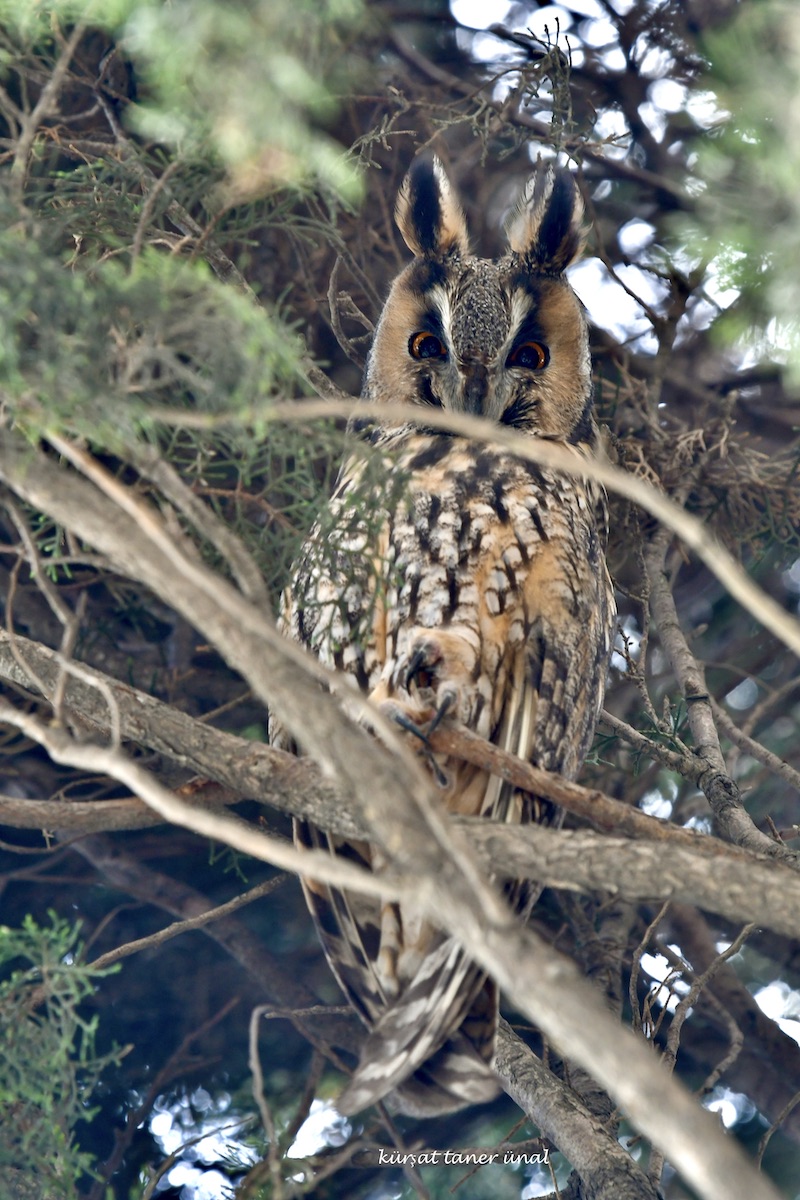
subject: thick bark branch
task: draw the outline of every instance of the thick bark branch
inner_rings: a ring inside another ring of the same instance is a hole
[[[103,673],[81,665],[81,677],[70,676],[64,695],[64,707],[80,731],[109,737],[112,723],[108,697],[113,701],[123,741],[150,749],[188,770],[211,779],[231,791],[231,796],[214,798],[214,806],[253,797],[276,808],[318,823],[343,836],[364,836],[364,826],[354,821],[342,806],[340,794],[313,762],[225,733]],[[0,823],[29,828],[92,831],[141,827],[162,821],[142,802],[120,801],[50,805],[49,818],[41,807],[46,801],[14,802],[13,806],[0,799]],[[37,675],[45,686],[46,699],[53,693],[60,670],[60,658],[55,652],[20,636],[12,639],[18,654],[30,669],[29,675],[13,653],[11,636],[0,630],[0,677],[29,690],[38,691],[32,680]],[[24,815],[23,803],[31,804],[30,817]],[[127,806],[131,824],[123,817],[122,806]],[[202,793],[195,798],[198,804],[206,803]]]
[[[587,1200],[657,1200],[657,1190],[600,1119],[586,1109],[575,1092],[553,1075],[505,1021],[501,1019],[494,1066],[504,1081],[504,1089],[529,1116],[545,1138],[555,1142],[581,1177],[581,1195]]]
[[[720,840],[661,822],[604,795],[536,769],[466,731],[441,730],[433,738],[438,750],[463,758],[550,799],[601,828],[637,838],[600,837],[589,831],[557,831],[537,826],[513,828],[459,819],[484,867],[499,876],[533,878],[545,885],[583,891],[608,891],[630,900],[659,901],[676,897],[741,923],[753,921],[793,938],[800,906],[800,879]],[[348,814],[345,796],[324,781],[313,763],[218,730],[103,674],[82,666],[81,678],[71,677],[65,692],[66,710],[86,727],[109,733],[108,695],[116,705],[123,739],[159,752],[223,786],[188,784],[175,795],[195,809],[219,808],[247,797],[261,801],[349,837],[369,837],[368,827]],[[0,825],[87,833],[143,827],[163,819],[141,799],[70,803],[0,797]],[[58,655],[35,643],[17,637],[17,653],[49,690],[58,672]],[[11,651],[9,635],[0,633],[0,677],[25,685],[25,671]],[[104,683],[102,692],[90,682],[96,677]]]

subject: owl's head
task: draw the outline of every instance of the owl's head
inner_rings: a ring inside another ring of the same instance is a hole
[[[400,189],[395,216],[404,240],[416,257],[394,281],[376,332],[366,371],[364,396],[378,403],[391,401],[478,415],[529,434],[576,443],[594,441],[588,337],[583,308],[563,273],[583,250],[582,201],[570,172],[549,167],[539,168],[529,181],[506,227],[509,251],[497,261],[470,255],[465,215],[438,157],[422,156],[414,162]]]

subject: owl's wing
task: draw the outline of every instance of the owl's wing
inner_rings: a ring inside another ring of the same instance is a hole
[[[522,578],[522,602],[526,617],[526,639],[521,655],[515,662],[510,696],[493,740],[524,760],[571,779],[576,777],[590,747],[603,696],[616,615],[613,589],[602,550],[603,528],[607,520],[604,495],[593,485],[576,479],[559,478],[542,471],[538,514],[533,521],[539,531],[539,544],[527,552],[537,565]]]
[[[385,920],[385,908],[377,898],[337,889],[307,878],[302,887],[328,961],[345,995],[370,1031],[356,1072],[338,1104],[343,1112],[354,1112],[382,1099],[403,1080],[396,1099],[405,1111],[426,1114],[448,1111],[494,1097],[498,1088],[486,1065],[493,1051],[497,1012],[491,987],[453,939],[425,927],[426,942],[418,974],[392,995],[384,959],[391,951],[391,921]],[[313,532],[283,602],[282,623],[284,630],[329,664],[347,672],[365,693],[371,691],[386,657],[385,619],[375,585],[376,569],[359,556],[364,536],[359,524],[363,508],[347,498],[348,474],[344,471],[338,494],[340,519],[327,542]],[[306,822],[295,821],[295,839],[298,846],[323,850],[370,868],[374,859],[370,845],[339,839]],[[458,1032],[481,990],[490,1023],[474,1021]],[[270,720],[270,742],[284,749],[295,749],[276,718]],[[373,531],[377,562],[386,557],[387,527]],[[400,939],[407,933],[400,920]]]

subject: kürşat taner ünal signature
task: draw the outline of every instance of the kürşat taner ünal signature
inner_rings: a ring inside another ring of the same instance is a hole
[[[540,1153],[523,1153],[508,1149],[501,1151],[422,1150],[415,1152],[406,1152],[380,1149],[378,1153],[378,1165],[395,1166],[453,1165],[466,1166],[481,1166],[499,1162],[504,1164],[545,1165],[549,1164],[549,1148],[544,1148]]]

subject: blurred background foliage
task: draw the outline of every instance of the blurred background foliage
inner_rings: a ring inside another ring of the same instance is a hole
[[[342,445],[341,422],[275,421],[273,402],[310,395],[315,363],[345,392],[357,394],[366,348],[389,281],[407,257],[391,221],[395,194],[414,152],[434,143],[463,195],[474,243],[487,255],[502,248],[501,221],[538,156],[558,155],[577,170],[593,228],[587,257],[571,277],[592,318],[598,410],[615,457],[707,521],[771,593],[796,612],[800,590],[796,289],[800,17],[790,0],[576,0],[572,3],[313,0],[96,0],[88,2],[0,3],[0,394],[3,416],[35,441],[48,429],[83,439],[109,468],[171,513],[150,467],[155,450],[244,542],[277,598],[299,544],[332,486]],[[153,947],[102,978],[76,973],[57,1010],[19,992],[21,937],[32,987],[45,986],[55,960],[76,964],[162,927],[168,918],[215,904],[274,874],[261,864],[234,862],[179,830],[163,828],[67,842],[11,830],[0,846],[0,878],[10,954],[0,969],[2,1027],[41,1030],[28,1040],[40,1102],[23,1126],[7,1117],[19,1081],[12,1060],[0,1069],[0,1195],[25,1196],[18,1147],[31,1147],[55,1198],[93,1200],[273,1195],[247,1062],[249,1011],[264,1000],[265,979],[304,991],[293,1003],[341,1003],[293,880],[222,925]],[[182,619],[53,524],[3,499],[0,589],[18,633],[57,647],[61,632],[20,550],[23,526],[67,603],[82,611],[76,657],[236,734],[264,737],[264,714],[223,662]],[[800,1196],[800,1110],[783,1111],[800,1088],[800,960],[796,942],[756,932],[685,1023],[676,1071],[699,1092],[729,1051],[731,1023],[749,1036],[704,1097],[751,1150],[778,1120],[763,1161],[788,1197]],[[698,562],[675,555],[677,609],[722,717],[796,767],[800,712],[796,665]],[[285,1195],[385,1197],[413,1194],[401,1171],[329,1170],[332,1156],[354,1133],[375,1134],[377,1117],[349,1126],[324,1107],[340,1079],[289,1021],[262,1022],[261,1055],[279,1148],[321,1158],[284,1167]],[[641,558],[654,532],[650,520],[614,500],[611,559],[620,596],[621,635],[607,707],[661,744],[683,744],[687,712],[647,608]],[[662,1011],[662,1040],[679,992],[738,931],[677,906],[645,937],[656,911],[626,913],[629,936],[618,966],[642,963],[634,998]],[[586,780],[678,824],[709,828],[706,803],[691,784],[601,730]],[[12,797],[109,798],[115,785],[56,766],[17,734],[3,733],[1,792]],[[720,723],[729,765],[759,826],[793,838],[800,820],[796,793]],[[543,934],[586,961],[609,913],[604,898],[551,893],[534,918]],[[400,1122],[398,1136],[444,1146],[494,1144],[516,1128],[519,1112],[505,1099],[427,1128]],[[492,1195],[532,1197],[553,1189],[550,1172],[506,1166],[492,1175]],[[423,1173],[429,1196],[448,1195],[459,1173]],[[52,1105],[44,1087],[51,1034],[55,1038]],[[480,1174],[459,1188],[465,1198],[487,1194]],[[688,1195],[668,1169],[664,1185],[669,1200]],[[223,570],[217,550],[194,529],[200,551]],[[554,1149],[551,1161],[563,1187],[569,1169]],[[63,923],[81,924],[82,952]],[[9,687],[14,702],[47,708]],[[172,767],[147,760],[170,783]]]
[[[36,1164],[41,1195],[73,1197],[78,1182],[93,1174],[93,1156],[79,1148],[74,1132],[81,1122],[91,1121],[100,1110],[89,1102],[102,1071],[111,1064],[118,1066],[121,1055],[113,1051],[99,1058],[94,1049],[99,1014],[83,1017],[80,1010],[104,975],[81,964],[75,925],[51,913],[48,925],[39,927],[28,915],[17,930],[0,925],[0,1044],[3,1048],[3,1068],[0,1077],[0,1124],[4,1131],[0,1144],[0,1171],[23,1187],[30,1182],[30,1164]]]
[[[720,112],[715,133],[699,147],[700,229],[713,253],[721,256],[721,280],[743,294],[725,334],[750,341],[756,353],[771,353],[789,365],[794,382],[799,368],[797,279],[791,266],[798,251],[798,203],[796,182],[800,159],[800,139],[797,122],[800,111],[800,15],[792,3],[772,2],[740,5],[735,19],[709,34],[704,44],[712,68],[709,80]]]

